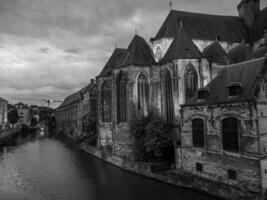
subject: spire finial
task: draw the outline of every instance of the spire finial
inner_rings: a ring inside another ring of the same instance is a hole
[[[136,36],[138,32],[136,28],[135,28],[134,32],[135,34]]]
[[[171,11],[172,9],[173,2],[174,1],[170,0],[169,5]]]

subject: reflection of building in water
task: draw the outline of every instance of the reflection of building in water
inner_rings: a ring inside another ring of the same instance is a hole
[[[1,98],[0,99],[0,130],[5,129],[8,122],[8,118],[7,120],[8,114],[8,103],[5,99]]]

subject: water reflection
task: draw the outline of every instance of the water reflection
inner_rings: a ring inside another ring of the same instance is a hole
[[[104,200],[108,199],[137,200],[149,200],[147,199],[162,200],[174,199],[183,200],[208,200],[215,199],[203,194],[186,189],[174,187],[135,175],[131,174],[77,150],[71,144],[42,136],[43,135],[39,133],[37,137],[32,135],[19,139],[19,147],[10,146],[0,150],[0,200],[19,200],[23,199],[28,200]]]

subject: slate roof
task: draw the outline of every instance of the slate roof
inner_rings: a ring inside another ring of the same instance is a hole
[[[128,47],[126,55],[122,58],[117,67],[122,67],[132,65],[147,66],[155,63],[152,51],[145,40],[146,39],[144,39],[138,35],[135,35]]]
[[[266,72],[267,66],[267,58],[261,58],[229,66],[224,68],[215,79],[214,79],[206,86],[210,91],[208,96],[205,100],[201,101],[198,100],[196,95],[187,101],[183,106],[199,105],[208,104],[216,104],[247,100],[253,100],[255,95],[256,87],[256,82],[258,75],[262,75]],[[233,98],[229,98],[229,92],[227,87],[234,82],[240,83],[243,87],[241,93],[237,97]]]
[[[252,26],[252,35],[253,41],[256,41],[263,37],[264,31],[264,26],[267,26],[267,7],[265,7],[265,8],[261,10],[255,21]]]
[[[252,53],[252,57],[255,58],[260,58],[265,56],[266,53],[267,55],[267,46],[265,45],[259,48],[255,51]]]
[[[89,84],[83,88],[76,92],[66,97],[59,107],[57,109],[65,107],[78,102],[81,98],[81,94],[87,92],[85,91],[89,89],[89,91],[93,90],[95,87],[95,83],[91,83]]]
[[[230,63],[233,64],[243,62],[251,59],[252,55],[252,52],[251,47],[243,43],[235,47],[228,52],[228,56],[230,60]]]
[[[111,56],[105,65],[103,69],[98,77],[103,77],[110,76],[113,69],[118,65],[120,60],[125,56],[127,51],[125,50],[127,49],[117,48],[113,51],[113,52]]]
[[[202,57],[201,53],[190,38],[188,36],[183,28],[178,28],[177,33],[173,41],[168,49],[166,53],[160,62],[160,63],[164,63],[169,62],[175,59],[191,59],[200,58]]]
[[[209,45],[205,48],[204,49],[202,53],[204,57],[208,59],[209,62],[213,63],[217,63],[223,65],[227,65],[228,63],[228,56],[227,54],[222,47],[218,41],[216,41]]]
[[[249,31],[244,22],[242,18],[234,16],[224,16],[205,14],[187,12],[174,10],[171,10],[169,14],[161,27],[159,31],[153,40],[160,39],[166,37],[173,38],[177,33],[177,32],[181,22],[185,30],[189,37],[193,39],[210,40],[215,41],[218,35],[222,41],[235,42],[239,43],[243,40],[248,41],[250,40],[249,35]]]

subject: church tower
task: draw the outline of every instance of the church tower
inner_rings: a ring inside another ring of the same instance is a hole
[[[260,11],[260,0],[241,0],[237,7],[239,16],[243,18],[245,22],[248,27],[251,27],[257,15]]]

